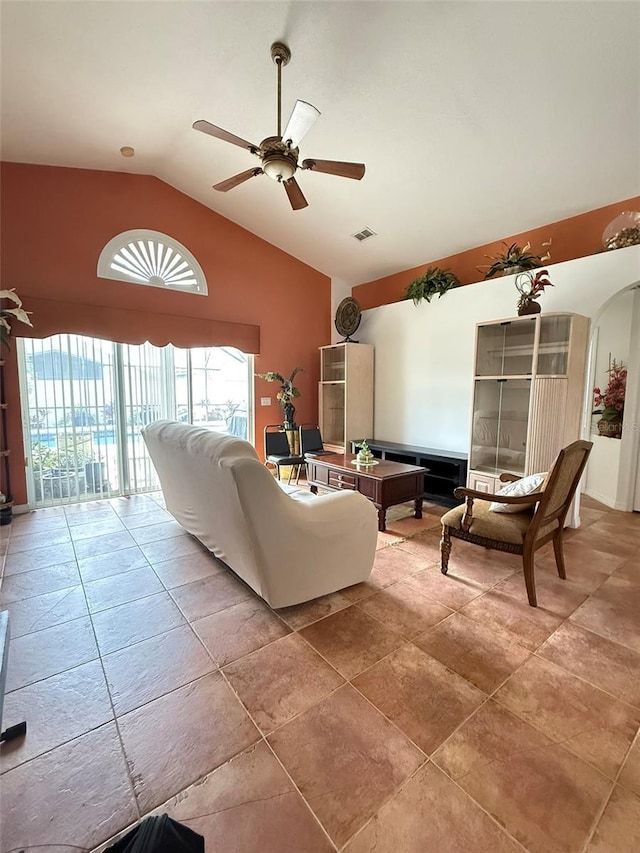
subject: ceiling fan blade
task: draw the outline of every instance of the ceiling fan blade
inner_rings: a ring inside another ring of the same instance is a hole
[[[263,170],[260,168],[253,168],[238,174],[223,181],[213,186],[213,189],[222,192],[226,192],[232,189],[253,177],[263,174]]]
[[[305,159],[302,164],[301,168],[312,170],[319,172],[348,178],[358,180],[362,179],[365,173],[365,165],[360,163],[356,163],[337,161],[309,159]]]
[[[248,150],[254,154],[258,152],[258,147],[251,143],[227,131],[204,120],[198,120],[191,126],[197,130]]]
[[[320,115],[320,111],[312,105],[301,100],[297,100],[295,104],[282,136],[282,140],[289,143],[291,147],[296,148]]]
[[[292,207],[294,210],[298,210],[307,207],[308,203],[301,190],[296,180],[293,177],[283,182],[285,189]]]

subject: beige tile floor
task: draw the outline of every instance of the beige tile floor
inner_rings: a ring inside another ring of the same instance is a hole
[[[310,603],[274,612],[178,527],[155,495],[37,511],[0,530],[4,570],[0,604],[10,610],[13,627],[3,725],[28,719],[28,736],[0,749],[1,852],[37,849],[57,853],[98,850],[148,812],[166,811],[205,836],[208,850],[224,853],[443,853],[508,851],[638,853],[640,839],[640,516],[614,512],[585,499],[582,528],[567,535],[567,582],[558,579],[549,549],[537,557],[538,609],[528,607],[518,558],[455,542],[447,578],[438,569],[439,508],[431,505],[419,522],[404,507],[393,510],[387,533],[381,534],[371,580]]]

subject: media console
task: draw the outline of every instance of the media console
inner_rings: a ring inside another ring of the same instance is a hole
[[[441,450],[372,439],[367,439],[367,443],[376,458],[423,467],[429,469],[424,478],[424,499],[447,506],[454,506],[461,503],[454,496],[452,491],[459,486],[466,486],[468,457],[466,453]],[[355,453],[360,441],[351,441],[352,452]]]

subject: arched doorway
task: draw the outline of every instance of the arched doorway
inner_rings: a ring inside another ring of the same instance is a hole
[[[584,437],[592,440],[594,444],[586,474],[583,491],[595,499],[613,508],[624,511],[640,511],[640,282],[635,282],[623,288],[609,298],[598,311],[592,321],[589,367],[586,386],[584,418]],[[627,376],[622,428],[620,437],[599,434],[597,427],[598,415],[594,415],[594,387],[604,389],[608,382],[608,369],[614,361],[627,369]]]

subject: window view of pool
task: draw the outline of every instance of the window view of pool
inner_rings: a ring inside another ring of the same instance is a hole
[[[39,506],[149,491],[160,487],[139,428],[161,418],[180,420],[250,439],[250,410],[253,358],[231,347],[186,349],[155,347],[148,343],[136,346],[71,335],[57,335],[44,340],[24,339],[18,341],[22,409],[30,504]]]

